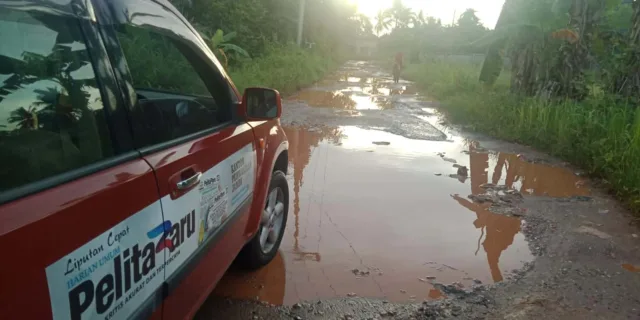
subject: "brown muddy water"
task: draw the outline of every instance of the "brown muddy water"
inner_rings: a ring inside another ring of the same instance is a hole
[[[301,301],[350,296],[377,297],[399,302],[444,298],[443,293],[433,287],[432,283],[456,284],[466,287],[504,281],[514,269],[533,259],[521,230],[527,223],[518,218],[494,213],[485,205],[475,203],[466,196],[486,192],[481,186],[488,183],[504,185],[525,195],[564,197],[589,194],[588,186],[569,170],[530,162],[516,154],[490,153],[474,142],[441,129],[434,109],[418,108],[417,117],[446,133],[447,139],[442,141],[414,140],[385,131],[355,126],[289,126],[284,128],[290,143],[289,156],[290,207],[286,232],[279,253],[272,263],[260,270],[249,274],[231,270],[218,285],[214,294],[238,299],[255,299],[277,305],[290,305]],[[289,99],[303,101],[313,107],[384,112],[401,104],[409,107],[421,99],[408,84],[392,85],[374,78],[340,75],[322,82],[330,86],[337,81],[343,86],[301,91]],[[454,163],[468,168],[468,177],[458,176]]]
[[[626,270],[630,272],[640,272],[640,268],[639,266],[635,266],[631,264],[623,264],[622,267]]]

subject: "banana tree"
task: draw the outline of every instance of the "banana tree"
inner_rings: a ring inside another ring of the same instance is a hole
[[[499,32],[503,32],[504,28],[503,26],[508,18],[508,5],[513,2],[508,0],[504,4],[494,31],[487,35],[483,38],[473,43],[473,45],[482,45],[477,42],[482,42],[488,46],[487,54],[480,73],[479,80],[487,86],[491,86],[495,83],[503,69],[504,59],[504,52],[507,41],[507,35],[498,34]]]
[[[532,2],[524,0],[507,0],[504,5],[495,29],[484,37],[474,42],[475,46],[488,48],[487,55],[479,79],[484,85],[491,86],[496,82],[503,68],[505,58],[510,58],[512,75],[511,92],[532,95],[537,91],[537,83],[544,74],[549,52],[553,50],[552,44],[549,38],[552,32],[564,24],[552,14],[551,8],[553,0],[544,0]]]
[[[612,92],[626,98],[632,98],[636,100],[640,100],[640,0],[632,0],[632,10],[631,27],[629,31],[627,42],[627,47],[621,58],[619,59],[620,63],[617,63],[613,83],[611,87]]]
[[[564,34],[569,36],[568,41],[563,42],[559,50],[552,67],[542,89],[544,94],[551,96],[559,96],[579,100],[585,98],[588,93],[588,87],[586,82],[585,75],[590,66],[590,51],[597,33],[599,25],[607,7],[607,0],[563,0],[564,4],[569,6],[569,22],[567,28],[570,32],[559,33],[560,37]]]
[[[477,42],[489,42],[489,51],[479,80],[488,85],[492,85],[500,73],[502,66],[502,57],[507,49],[510,53],[512,68],[512,91],[529,95],[558,96],[580,99],[584,98],[586,92],[585,73],[589,67],[589,51],[598,25],[609,0],[543,0],[539,1],[509,0],[505,4],[498,24],[494,32]]]
[[[229,57],[231,55],[236,55],[241,56],[246,58],[250,58],[249,53],[244,49],[237,45],[228,42],[232,40],[237,36],[237,32],[232,32],[225,34],[223,30],[218,29],[213,35],[201,34],[207,41],[212,51],[221,57],[223,60],[223,62],[226,69],[228,67]]]

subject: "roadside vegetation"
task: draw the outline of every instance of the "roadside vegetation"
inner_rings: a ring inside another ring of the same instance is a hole
[[[475,63],[470,60],[461,61],[451,58],[462,51],[435,52],[424,46],[410,49],[418,52],[419,59],[405,69],[405,76],[415,81],[425,92],[439,100],[452,121],[503,139],[520,142],[552,153],[580,166],[591,174],[602,178],[615,194],[625,200],[636,212],[640,212],[640,140],[640,72],[640,1],[634,0],[507,0],[495,29],[459,48],[483,49],[486,54],[484,59]],[[423,32],[422,37],[429,39],[430,35]]]
[[[197,29],[232,77],[239,90],[252,86],[274,87],[285,94],[293,92],[318,80],[327,72],[339,65],[346,57],[346,47],[355,37],[364,33],[371,33],[371,22],[365,17],[357,13],[357,7],[344,0],[316,1],[306,1],[305,15],[301,46],[296,45],[300,0],[170,0]]]
[[[302,49],[294,44],[275,46],[267,49],[263,55],[244,62],[239,66],[230,68],[230,75],[235,84],[241,92],[247,87],[254,86],[262,86],[276,88],[282,93],[288,94],[310,85],[322,78],[325,73],[339,66],[342,58],[328,56],[317,50]]]
[[[468,64],[440,62],[442,63],[426,63],[410,66],[406,73],[407,78],[415,80],[422,89],[430,95],[438,99],[452,122],[465,125],[469,129],[486,133],[502,139],[536,147],[578,165],[592,175],[602,177],[617,195],[626,200],[636,210],[640,209],[639,195],[640,183],[640,114],[636,107],[605,95],[596,93],[579,102],[567,99],[561,100],[543,100],[533,97],[520,97],[509,92],[509,75],[501,76],[493,88],[488,89],[476,80],[482,67]]]
[[[443,21],[422,11],[415,12],[404,4],[402,0],[393,0],[391,8],[379,11],[374,20],[373,27],[374,33],[379,36],[379,43],[378,58],[387,60],[399,51],[404,53],[409,62],[416,63],[426,56],[445,55],[457,55],[482,54],[486,52],[487,45],[471,45],[472,42],[490,34],[490,30],[483,25],[473,9],[468,9],[457,14],[455,21]]]

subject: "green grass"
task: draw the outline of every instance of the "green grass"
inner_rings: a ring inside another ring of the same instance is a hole
[[[486,89],[478,81],[479,67],[461,64],[425,63],[407,67],[404,77],[416,82],[422,90],[440,101],[451,122],[468,125],[473,129],[506,140],[517,142],[532,146],[567,160],[585,169],[592,175],[603,178],[615,194],[625,200],[636,213],[640,213],[640,122],[640,112],[638,108],[617,103],[600,92],[595,92],[586,100],[580,103],[569,101],[544,102],[538,99],[517,97],[508,92],[509,75],[501,76],[494,88]]]
[[[234,68],[230,68],[230,75],[235,84],[241,92],[246,88],[256,86],[274,88],[278,90],[284,95],[290,94],[300,89],[310,85],[319,80],[329,71],[338,66],[337,59],[328,57],[320,52],[306,49],[301,49],[294,45],[288,46],[269,48],[266,54],[260,57],[251,60],[245,61],[238,67]]]

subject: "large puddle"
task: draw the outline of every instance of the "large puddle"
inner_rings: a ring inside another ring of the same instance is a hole
[[[413,87],[407,84],[394,84],[378,79],[362,77],[354,77],[346,75],[334,77],[330,77],[326,80],[320,83],[318,87],[303,90],[287,98],[287,100],[303,102],[313,107],[317,107],[344,110],[385,110],[393,108],[392,97],[399,95],[411,95],[416,93]]]
[[[354,295],[385,298],[394,301],[406,301],[442,298],[442,294],[431,283],[459,283],[467,288],[477,282],[490,283],[502,281],[514,269],[533,259],[521,230],[525,221],[491,212],[486,206],[473,203],[466,195],[485,192],[481,186],[487,183],[504,184],[525,194],[559,197],[588,194],[589,190],[576,175],[566,169],[525,162],[517,155],[501,153],[495,154],[486,153],[475,144],[458,137],[448,141],[412,140],[385,132],[348,126],[316,128],[312,130],[296,127],[285,128],[290,144],[290,205],[287,229],[279,254],[273,262],[259,271],[247,274],[230,271],[217,287],[216,294],[240,299],[256,299],[274,304],[291,304],[301,301]],[[452,161],[469,168],[468,178],[457,177]],[[326,97],[338,105],[352,99]]]

